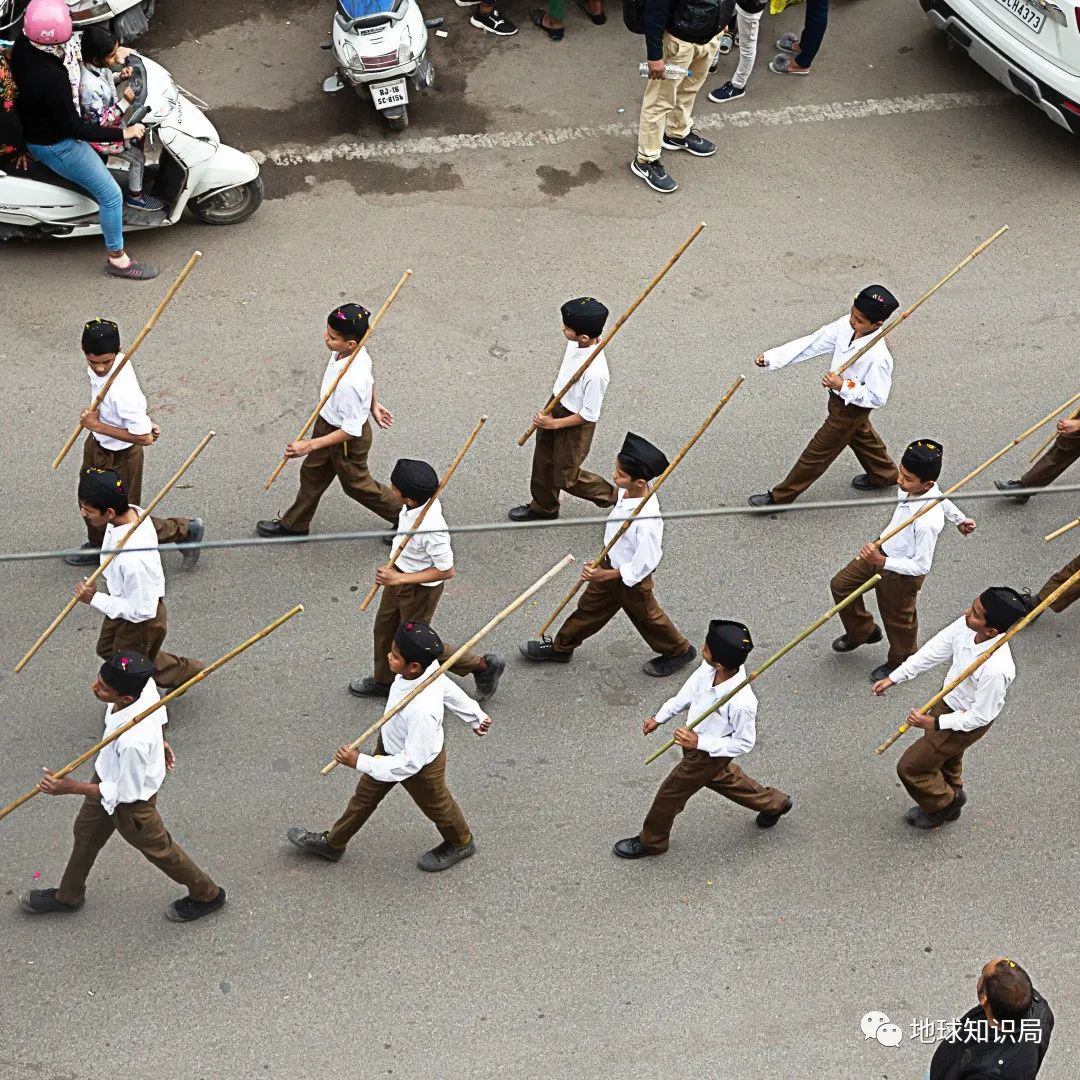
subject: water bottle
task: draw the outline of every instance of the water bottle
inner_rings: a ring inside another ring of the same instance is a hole
[[[664,80],[678,80],[690,76],[691,72],[690,69],[683,68],[673,63],[666,63],[665,67]],[[649,73],[647,62],[639,62],[639,76],[647,78]]]

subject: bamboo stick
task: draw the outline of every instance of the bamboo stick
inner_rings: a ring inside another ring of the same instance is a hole
[[[655,481],[647,494],[620,525],[612,539],[604,545],[597,557],[588,564],[593,569],[599,567],[612,549],[678,464],[708,428],[721,410],[746,379],[740,375],[736,381],[724,395],[687,443],[678,453],[661,475]],[[543,638],[559,615],[579,591],[583,583],[580,577],[540,629],[538,637]]]
[[[848,606],[880,581],[881,575],[875,574],[865,582],[822,615],[796,637],[749,675],[732,690],[725,695],[705,712],[686,725],[691,730],[729,701],[741,690],[757,679],[760,675],[827,622],[834,615]],[[675,739],[671,739],[645,759],[645,764],[650,764],[676,745]]]
[[[1060,528],[1045,536],[1044,539],[1047,542],[1051,541],[1066,533],[1080,524],[1080,518],[1077,518]]]
[[[142,523],[147,520],[160,501],[164,498],[215,435],[215,431],[210,431],[200,442],[160,492],[141,512],[134,523],[119,540],[115,548],[99,564],[85,581],[92,584],[106,569]],[[79,602],[73,596],[15,667],[14,672],[18,674]]]
[[[1055,430],[1047,438],[1036,450],[1029,459],[1029,464],[1034,463],[1055,440],[1058,434]],[[1080,419],[1080,410],[1076,410],[1069,419],[1075,420]]]
[[[481,429],[488,419],[487,415],[482,415],[467,439],[463,447],[440,480],[435,492],[422,508],[413,524],[412,529],[397,542],[388,561],[383,567],[387,570],[392,569],[410,540],[419,529],[432,505],[441,495],[457,468],[477,437]],[[381,586],[376,582],[371,588],[360,605],[360,611],[366,611]]]
[[[495,616],[448,658],[442,662],[439,668],[421,682],[392,707],[374,724],[349,745],[353,750],[357,748],[445,672],[491,631],[521,606],[549,581],[574,560],[574,556],[569,554],[538,579],[516,599]],[[333,759],[321,771],[322,776],[328,775],[339,764]]]
[[[192,255],[147,322],[133,341],[131,347],[121,354],[121,358],[92,402],[91,409],[98,409],[117,377],[133,356],[198,261],[203,257],[201,251],[196,250]],[[82,427],[81,422],[76,426],[66,443],[52,463],[52,469],[57,469],[79,437]]]
[[[850,358],[836,370],[836,374],[841,374],[909,317],[927,300],[1008,230],[1009,226],[1003,226],[979,245],[947,274],[931,288],[923,294],[908,308],[882,329]]]
[[[254,644],[267,636],[285,622],[304,610],[302,605],[296,605],[260,631],[216,660],[184,683],[167,694],[156,703],[127,722],[52,775],[57,778],[63,778],[150,715],[170,702],[184,694],[187,690]],[[36,786],[0,810],[0,820],[39,793],[40,789]]]
[[[993,644],[986,650],[955,679],[923,705],[918,711],[924,714],[940,702],[978,669],[983,663],[1022,629],[1031,623],[1065,592],[1080,580],[1080,571],[1077,571],[1065,582],[1053,591],[1046,599],[1041,601],[1004,633],[993,639]],[[891,735],[877,748],[876,753],[880,756],[899,739],[912,725],[905,720],[895,732]]]
[[[649,283],[630,306],[603,337],[565,385],[557,391],[540,412],[544,415],[549,415],[560,402],[567,392],[581,379],[596,357],[607,346],[624,324],[666,275],[704,228],[706,223],[700,222],[685,241],[679,247],[659,272]],[[519,446],[524,446],[537,428],[531,422],[528,428],[517,440]]]
[[[327,392],[322,397],[293,441],[301,440],[318,417],[322,409],[333,394],[356,358],[380,322],[382,317],[393,302],[413,272],[407,268],[384,303],[372,318],[364,335],[347,359]],[[283,470],[289,459],[283,455],[276,468],[264,485],[264,491],[268,490]]]

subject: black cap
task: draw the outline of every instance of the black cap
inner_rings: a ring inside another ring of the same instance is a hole
[[[120,337],[118,325],[110,320],[98,318],[88,321],[84,326],[81,337],[81,346],[84,353],[92,355],[100,355],[119,352],[120,348]]]
[[[1028,613],[1030,609],[1024,597],[1015,589],[1000,586],[987,588],[979,597],[986,611],[988,624],[1000,632],[1005,632]]]
[[[874,323],[885,320],[899,307],[899,303],[890,291],[881,285],[872,285],[863,289],[856,297],[854,301],[854,307]]]
[[[423,623],[410,621],[400,624],[394,636],[394,643],[402,657],[408,662],[414,662],[426,666],[443,655],[444,649],[443,642],[430,626]]]
[[[629,431],[617,456],[619,465],[633,480],[649,480],[658,476],[668,468],[669,462],[661,450],[645,439]]]
[[[912,442],[906,449],[901,460],[901,464],[905,469],[924,481],[935,481],[939,478],[942,468],[943,448],[940,443],[927,439],[922,439]]]
[[[78,500],[100,510],[112,509],[118,514],[124,514],[129,508],[127,495],[119,475],[115,471],[88,467],[81,470],[78,488]]]
[[[104,662],[99,670],[99,675],[104,682],[120,694],[136,698],[141,694],[147,683],[154,676],[155,664],[142,654],[132,650],[123,650],[113,654],[109,659]]]
[[[438,487],[439,479],[433,467],[424,461],[408,459],[399,459],[395,465],[390,476],[391,484],[398,489],[404,497],[421,502],[426,501],[434,495]]]
[[[745,662],[753,648],[753,644],[749,630],[744,624],[734,621],[717,619],[710,621],[706,638],[706,643],[714,662],[730,670],[736,669]]]
[[[361,340],[368,329],[370,316],[370,312],[360,305],[353,303],[347,303],[335,308],[329,315],[327,319],[327,325],[342,337],[349,340]]]
[[[564,325],[577,334],[584,335],[591,338],[597,338],[602,334],[609,312],[605,305],[590,297],[582,297],[567,301],[561,308],[561,314]]]

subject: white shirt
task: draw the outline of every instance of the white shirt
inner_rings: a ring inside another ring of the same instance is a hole
[[[134,436],[150,434],[153,424],[147,414],[147,401],[142,392],[132,366],[128,364],[122,370],[98,407],[99,420],[104,424],[125,430]],[[98,376],[88,366],[87,371],[90,380],[91,404],[117,366],[122,360],[122,354],[118,353],[110,371],[104,376]],[[103,448],[114,451],[127,449],[133,444],[93,431],[92,436]]]
[[[815,333],[764,352],[767,369],[775,369],[831,352],[833,356],[830,370],[835,371],[853,355],[867,344],[868,338],[880,331],[873,331],[871,335],[855,338],[849,319],[847,315],[823,327]],[[844,383],[840,391],[834,391],[845,403],[867,408],[880,408],[886,403],[891,388],[893,361],[887,346],[883,340],[878,342],[843,374]]]
[[[649,496],[646,505],[610,551],[608,557],[612,567],[619,570],[623,583],[628,587],[633,587],[654,572],[662,557],[663,522],[659,516],[660,506],[656,496]],[[627,498],[624,490],[620,489],[615,506],[611,509],[605,529],[604,540],[605,546],[615,535],[621,523],[627,519],[641,500],[634,498]]]
[[[344,377],[321,411],[320,416],[333,427],[345,430],[349,436],[360,436],[370,413],[373,387],[372,363],[366,348],[362,348]],[[325,395],[348,359],[348,355],[335,352],[330,356],[320,389],[320,396]]]
[[[735,757],[750,751],[755,746],[757,698],[748,685],[737,692],[731,700],[719,708],[693,730],[698,736],[698,748],[713,757]],[[654,717],[661,725],[685,710],[689,722],[697,719],[746,678],[745,667],[740,667],[736,675],[718,685],[712,685],[717,671],[705,662],[687,679],[678,693],[664,704]]]
[[[599,417],[604,396],[610,380],[609,368],[604,354],[601,350],[583,375],[562,398],[561,405],[571,413],[578,414],[587,422],[595,422]],[[553,395],[557,394],[574,375],[595,347],[579,348],[576,342],[567,342],[564,358],[552,391]]]
[[[157,544],[157,535],[152,519],[148,517],[138,528],[125,546],[125,551],[115,558],[102,574],[108,588],[108,595],[98,591],[91,599],[90,604],[107,617],[137,623],[149,620],[156,614],[158,602],[165,595],[165,580]],[[123,536],[131,529],[128,525],[117,526],[110,523],[106,527],[99,560],[103,562],[109,553],[115,550]],[[152,548],[153,550],[127,552],[126,548]],[[138,516],[142,509],[132,505],[132,509]]]
[[[367,774],[377,781],[388,783],[400,782],[414,775],[438,756],[444,745],[443,718],[444,710],[449,710],[475,729],[486,717],[483,709],[446,675],[442,675],[385,724],[381,730],[382,745],[387,754],[380,756],[359,754],[356,766],[357,771]],[[440,661],[434,661],[416,680],[406,680],[399,674],[391,685],[387,701],[387,711],[403,698],[439,667]]]
[[[939,718],[938,725],[942,730],[971,731],[990,724],[1000,712],[1004,704],[1007,688],[1015,677],[1016,671],[1008,643],[1004,644],[970,676],[943,700],[954,711]],[[929,640],[912,656],[892,672],[889,678],[895,683],[906,681],[946,660],[952,661],[945,682],[949,683],[959,675],[984,652],[995,644],[996,638],[975,644],[975,632],[968,628],[964,617],[960,617]]]
[[[395,564],[398,569],[405,573],[416,573],[433,568],[443,571],[452,569],[454,562],[450,538],[440,501],[436,498],[420,527],[421,531],[410,538]],[[413,509],[403,506],[399,513],[397,537],[411,530],[425,503]],[[435,587],[443,583],[437,581],[421,583],[429,587]]]
[[[949,499],[939,503],[882,545],[882,551],[886,557],[884,569],[906,576],[925,576],[931,567],[938,537],[947,519],[957,525],[968,519]],[[898,505],[884,534],[907,521],[930,501],[942,495],[936,482],[925,494],[913,497],[902,490],[898,490]]]
[[[167,710],[163,707],[101,750],[95,760],[95,771],[99,779],[101,803],[106,813],[111,815],[118,804],[147,800],[157,793],[166,775],[163,728],[167,720]],[[112,704],[106,708],[104,737],[107,736],[161,699],[155,681],[150,678],[137,701],[116,712]]]

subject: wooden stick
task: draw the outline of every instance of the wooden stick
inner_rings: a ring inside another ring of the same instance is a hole
[[[836,373],[841,374],[904,321],[927,300],[1008,230],[1008,226],[1003,226],[979,245],[947,274],[890,323],[884,327],[867,343],[837,369]]]
[[[1080,518],[1077,518],[1064,526],[1045,536],[1044,540],[1048,542],[1057,538],[1074,528],[1080,525]]]
[[[925,714],[975,672],[983,663],[1022,629],[1031,623],[1067,590],[1080,581],[1080,571],[1076,571],[1070,578],[1051,593],[1046,599],[1039,602],[1031,611],[1018,621],[1006,632],[993,639],[993,644],[965,669],[962,673],[922,706],[918,711]],[[877,748],[876,753],[880,756],[899,739],[912,725],[906,721]]]
[[[418,695],[451,667],[492,630],[529,599],[550,580],[574,560],[574,556],[569,554],[544,574],[515,600],[500,612],[441,664],[439,668],[410,691],[357,739],[350,744],[350,748],[356,749]],[[339,764],[333,759],[321,771],[322,776],[328,775]]]
[[[193,686],[254,644],[267,636],[285,622],[304,610],[302,605],[296,605],[263,629],[213,662],[180,686],[174,689],[152,706],[140,713],[104,738],[64,767],[51,775],[59,778],[65,777],[108,745],[156,711],[185,693]],[[40,789],[36,786],[0,810],[0,820],[39,793]]]
[[[156,506],[168,493],[215,435],[215,431],[210,431],[200,442],[160,492],[141,512],[134,523],[120,539],[116,546],[94,570],[86,580],[89,585],[95,582],[113,560],[142,523],[148,519]],[[72,597],[15,667],[14,672],[19,673],[78,603],[76,598]]]
[[[620,525],[612,539],[604,545],[597,557],[588,564],[593,569],[599,567],[615,545],[624,534],[671,473],[711,424],[718,414],[745,380],[744,376],[739,376],[691,438],[679,452],[660,476],[655,481],[647,494]],[[583,583],[580,577],[539,630],[539,637],[543,638],[559,615],[579,591]]]
[[[567,392],[581,379],[596,357],[610,342],[619,330],[665,276],[705,227],[705,222],[700,222],[658,273],[600,341],[564,386],[558,390],[540,412],[544,415],[549,415],[560,402]],[[536,429],[535,424],[530,424],[527,430],[517,441],[519,446],[524,446]]]
[[[407,268],[382,306],[371,319],[365,333],[345,362],[329,389],[322,397],[296,437],[295,441],[302,440],[310,427],[314,424],[322,409],[333,394],[356,358],[380,322],[382,317],[393,302],[406,282],[411,277],[412,271]],[[268,490],[283,470],[289,459],[283,455],[276,468],[264,485],[264,491]]]
[[[489,417],[482,415],[461,450],[455,458],[440,481],[435,492],[421,509],[410,531],[402,536],[395,546],[389,559],[383,568],[387,570],[391,570],[410,540],[420,528],[430,508],[440,496],[465,455]],[[371,588],[360,605],[360,611],[366,611],[381,586],[376,582]]]
[[[159,318],[202,255],[201,251],[196,250],[192,255],[147,322],[131,344],[130,348],[121,354],[121,358],[92,402],[91,409],[98,409],[120,372],[131,359],[143,341],[155,325]],[[79,437],[82,428],[81,421],[75,428],[66,443],[52,463],[52,469],[57,469]]]
[[[732,690],[726,694],[705,712],[686,725],[691,730],[729,701],[742,689],[748,686],[765,671],[827,622],[834,615],[845,608],[880,581],[881,575],[875,574],[858,588],[832,607],[796,637],[749,675]],[[649,765],[677,743],[672,739],[644,760]]]
[[[1036,450],[1029,459],[1029,464],[1034,463],[1055,440],[1058,434],[1055,430],[1047,438]],[[1075,420],[1080,419],[1080,410],[1076,410],[1069,419]]]

